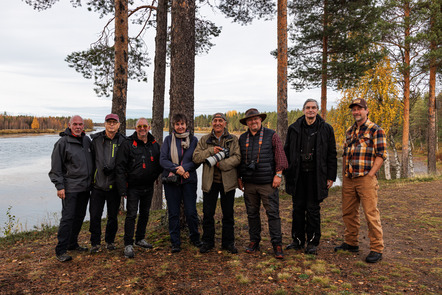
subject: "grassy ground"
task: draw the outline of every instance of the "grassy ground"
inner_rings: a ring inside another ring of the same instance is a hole
[[[342,242],[343,226],[340,207],[340,188],[333,189],[322,205],[322,237],[319,254],[314,256],[291,250],[286,252],[285,260],[274,260],[264,210],[262,214],[263,238],[261,245],[261,252],[253,255],[245,254],[244,249],[248,242],[248,227],[243,199],[237,199],[235,206],[235,229],[236,243],[241,252],[236,256],[220,250],[221,224],[217,221],[216,250],[202,255],[191,245],[183,232],[183,251],[177,254],[170,254],[169,240],[163,211],[152,212],[148,227],[148,241],[154,244],[154,250],[136,249],[135,259],[126,259],[123,255],[123,215],[120,220],[116,251],[103,250],[96,254],[70,252],[74,260],[65,264],[55,260],[56,229],[50,228],[40,232],[20,233],[0,240],[0,294],[210,294],[437,294],[441,294],[442,269],[440,252],[442,231],[442,177],[407,180],[383,181],[380,185],[379,202],[386,246],[383,261],[373,265],[363,262],[369,251],[365,219],[361,217],[360,253],[334,253],[333,248]],[[291,211],[291,197],[282,194],[280,202],[284,245],[290,243]],[[89,245],[88,223],[84,223],[80,239],[81,245]],[[221,219],[218,209],[217,220]]]

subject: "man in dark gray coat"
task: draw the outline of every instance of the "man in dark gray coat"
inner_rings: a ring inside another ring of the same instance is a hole
[[[292,195],[293,207],[292,218],[292,236],[293,242],[287,246],[287,249],[294,249],[299,250],[304,249],[307,237],[307,245],[305,249],[305,253],[310,254],[317,254],[317,248],[319,244],[321,234],[320,225],[320,204],[328,195],[328,190],[336,179],[337,171],[337,156],[334,132],[332,126],[325,122],[318,114],[319,107],[317,101],[313,99],[307,99],[303,107],[304,116],[301,117],[289,127],[284,148],[289,164],[289,168],[285,171],[286,183],[286,191]]]
[[[55,143],[51,159],[51,168],[49,175],[57,190],[57,195],[62,201],[62,215],[57,237],[58,243],[55,249],[57,259],[62,262],[68,261],[73,258],[67,254],[67,250],[87,251],[88,249],[78,244],[78,237],[86,212],[87,205],[89,200],[93,173],[93,162],[91,148],[91,140],[84,132],[84,121],[80,116],[76,115],[70,119],[68,128],[63,132],[60,133],[61,138]]]

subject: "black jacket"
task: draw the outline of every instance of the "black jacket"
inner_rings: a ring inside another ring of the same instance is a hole
[[[317,191],[318,199],[321,201],[328,196],[327,180],[335,181],[337,174],[337,158],[336,145],[333,127],[327,123],[317,114],[316,120],[318,121],[318,131],[315,148],[316,154]],[[296,191],[296,187],[301,165],[300,157],[301,141],[301,127],[302,123],[305,119],[304,115],[295,122],[289,126],[284,149],[290,167],[284,171],[286,182],[286,189],[287,193],[294,195]]]
[[[65,131],[60,133],[61,138],[55,143],[51,158],[51,169],[49,173],[49,177],[54,184],[57,190],[65,189],[67,193],[74,192],[80,192],[90,190],[92,182],[93,170],[93,160],[90,146],[92,141],[83,132],[80,139],[72,134],[70,129],[68,127]]]
[[[115,188],[115,170],[116,156],[120,145],[126,140],[125,136],[117,132],[113,140],[106,136],[106,132],[102,131],[91,135],[92,139],[92,145],[91,145],[94,158],[95,167],[94,182],[94,187],[101,190],[107,191],[111,190]]]
[[[136,131],[134,134],[128,137],[121,145],[118,151],[116,161],[116,181],[118,190],[121,196],[127,196],[127,187],[138,188],[142,189],[151,187],[162,171],[162,169],[159,163],[160,151],[160,146],[149,132],[146,145],[143,141],[138,139]]]

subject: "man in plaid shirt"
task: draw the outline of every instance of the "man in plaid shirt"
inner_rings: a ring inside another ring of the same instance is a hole
[[[352,101],[350,108],[356,123],[346,131],[346,140],[344,144],[343,165],[342,206],[343,220],[345,224],[344,242],[342,245],[335,247],[335,251],[341,250],[344,251],[359,252],[358,240],[360,224],[359,215],[360,202],[363,208],[368,227],[368,235],[370,239],[370,253],[366,258],[366,262],[373,263],[377,262],[382,259],[382,253],[384,248],[383,235],[379,211],[377,207],[378,196],[377,192],[379,187],[376,174],[382,165],[387,156],[385,132],[377,125],[368,119],[368,110],[366,100],[359,98]]]

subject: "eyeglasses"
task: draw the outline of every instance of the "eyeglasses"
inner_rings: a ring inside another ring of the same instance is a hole
[[[107,123],[105,124],[111,125],[115,125],[119,123],[119,122],[112,120],[113,121],[109,120],[105,122]]]
[[[148,127],[149,126],[145,124],[143,125],[137,125],[137,128],[140,129],[142,128],[147,129]]]

